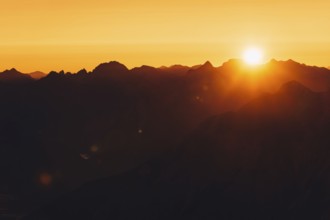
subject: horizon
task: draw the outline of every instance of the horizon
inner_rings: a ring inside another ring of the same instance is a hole
[[[257,0],[251,1],[231,1],[225,0],[219,1],[211,0],[190,2],[186,0],[178,2],[173,0],[149,2],[148,0],[111,2],[102,0],[80,2],[76,0],[51,2],[45,2],[40,0],[3,2],[0,12],[1,16],[0,23],[3,33],[0,37],[0,69],[7,69],[14,66],[25,72],[30,72],[36,69],[45,72],[62,69],[73,72],[83,68],[89,69],[98,64],[107,60],[120,60],[130,67],[137,66],[147,63],[152,66],[169,65],[177,62],[186,65],[192,65],[208,59],[216,65],[220,65],[222,61],[235,57],[239,57],[245,48],[251,46],[257,46],[264,50],[266,59],[273,57],[281,60],[294,59],[307,64],[326,67],[330,65],[328,58],[324,55],[330,50],[329,29],[327,25],[330,21],[330,16],[327,9],[330,8],[330,2],[325,0],[307,1],[294,0],[289,2],[282,0],[274,2]]]
[[[243,63],[246,67],[247,68],[256,68],[264,66],[268,64],[273,61],[278,62],[287,62],[292,61],[299,64],[311,67],[324,68],[329,69],[329,66],[320,66],[311,64],[307,64],[298,60],[293,59],[289,59],[283,60],[272,58],[259,64],[255,66],[249,67],[249,65],[245,63],[243,58],[231,58],[224,61],[219,65],[218,65],[213,62],[209,60],[205,60],[205,61],[200,63],[196,63],[188,65],[177,63],[166,65],[161,65],[155,66],[143,63],[139,65],[135,66],[130,66],[118,60],[112,60],[98,63],[93,67],[89,68],[83,67],[74,71],[70,71],[65,69],[58,68],[60,69],[52,69],[48,71],[44,71],[37,69],[35,69],[31,71],[24,71],[14,66],[9,68],[4,69],[0,69],[0,73],[6,71],[12,70],[13,69],[21,73],[28,74],[32,73],[39,72],[46,74],[48,74],[53,71],[58,72],[64,71],[66,73],[70,73],[74,74],[84,69],[88,72],[92,72],[95,68],[101,64],[104,64],[112,62],[117,62],[123,65],[129,69],[130,70],[141,67],[146,66],[152,67],[158,69],[163,67],[168,68],[172,67],[177,65],[191,68],[192,67],[200,65],[203,65],[208,62],[211,63],[214,68],[218,68],[222,67],[225,63],[232,61],[238,61]]]

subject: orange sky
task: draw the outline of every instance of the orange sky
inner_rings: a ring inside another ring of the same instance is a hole
[[[188,65],[198,64],[208,60],[218,66],[228,59],[240,57],[243,49],[251,45],[255,45],[264,48],[267,59],[273,58],[280,59],[293,59],[307,64],[323,66],[330,66],[330,12],[330,0],[324,0],[285,0],[193,0],[92,0],[0,0],[0,71],[13,67],[24,72],[39,70],[46,72],[56,70],[76,71],[84,67],[90,70],[98,64],[112,60],[117,60],[131,67],[146,64],[156,66],[180,63]]]

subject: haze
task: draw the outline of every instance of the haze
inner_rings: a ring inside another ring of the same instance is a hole
[[[274,1],[257,0],[251,1],[232,1],[200,0],[192,1],[184,0],[179,2],[172,0],[150,1],[146,0],[132,1],[127,0],[115,1],[96,0],[92,1],[65,0],[51,1],[32,0],[10,1],[1,0],[0,17],[1,34],[0,39],[0,70],[14,67],[25,72],[40,70],[45,72],[56,70],[76,71],[84,67],[91,69],[99,63],[111,60],[119,60],[125,63],[130,67],[146,64],[157,66],[179,63],[189,65],[197,64],[209,60],[218,65],[230,58],[238,57],[244,48],[250,45],[255,45],[264,49],[266,58],[287,59],[293,59],[309,64],[321,66],[329,66],[329,61],[325,55],[330,49],[329,30],[330,16],[328,12],[330,5],[328,0],[302,1],[294,0],[289,2],[284,0]]]

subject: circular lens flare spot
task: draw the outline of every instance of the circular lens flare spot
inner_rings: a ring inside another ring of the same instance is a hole
[[[39,177],[39,179],[40,183],[44,186],[48,186],[52,184],[53,180],[53,178],[49,173],[45,172],[43,173],[41,173]]]

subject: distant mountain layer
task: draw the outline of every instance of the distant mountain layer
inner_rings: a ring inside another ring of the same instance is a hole
[[[12,68],[14,69],[6,70],[4,72],[0,72],[0,82],[29,82],[33,80],[31,76],[27,74],[25,74],[18,72],[16,69]]]
[[[272,60],[264,65],[253,67],[248,66],[238,59],[233,59],[226,62],[221,67],[215,67],[208,61],[202,65],[198,65],[191,67],[179,65],[175,65],[168,67],[163,66],[158,68],[147,66],[136,67],[130,70],[124,65],[115,61],[99,64],[92,72],[88,72],[84,69],[76,73],[56,72],[52,71],[49,77],[53,77],[57,75],[63,78],[77,78],[81,77],[110,79],[117,80],[144,77],[148,75],[158,75],[148,77],[162,77],[163,75],[174,76],[186,75],[186,78],[196,77],[203,81],[213,80],[222,81],[226,84],[233,83],[233,80],[242,81],[253,83],[261,90],[274,92],[282,84],[291,80],[295,80],[303,84],[316,91],[324,91],[328,89],[330,84],[330,70],[326,68],[306,65],[298,63],[292,60],[284,61],[280,61]],[[15,69],[11,69],[0,73],[0,80],[11,81],[27,79],[29,74],[34,79],[38,79],[46,77],[48,75],[38,71],[23,75]]]
[[[36,79],[40,79],[46,76],[47,74],[44,73],[39,71],[35,71],[35,72],[28,73],[28,76],[29,74],[32,78]]]

